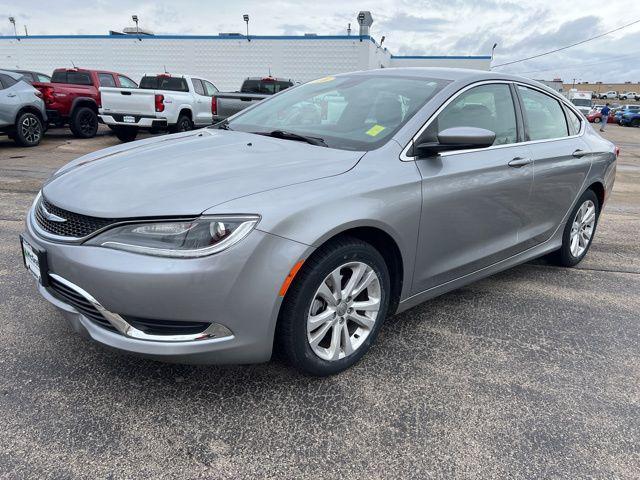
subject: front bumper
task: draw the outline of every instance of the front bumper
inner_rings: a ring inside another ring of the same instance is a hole
[[[179,322],[209,322],[223,326],[222,335],[187,341],[158,341],[136,338],[105,328],[79,309],[61,299],[51,287],[37,286],[43,297],[61,310],[74,329],[83,336],[109,347],[163,361],[182,363],[255,363],[267,361],[271,355],[276,322],[281,301],[278,292],[293,265],[309,251],[309,246],[256,230],[236,245],[220,253],[197,259],[169,259],[136,254],[98,247],[57,243],[39,238],[28,221],[25,238],[31,245],[46,251],[48,271],[87,292],[106,310],[120,316]]]

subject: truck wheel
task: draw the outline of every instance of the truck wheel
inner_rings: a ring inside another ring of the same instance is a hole
[[[137,137],[138,129],[134,127],[118,127],[114,129],[115,134],[120,141],[124,142],[128,142],[133,141]]]
[[[43,127],[41,119],[33,113],[27,112],[20,114],[16,122],[15,133],[13,134],[14,140],[18,145],[25,147],[32,147],[39,144],[43,135]]]
[[[184,132],[189,131],[193,129],[193,124],[191,120],[188,116],[184,115],[180,115],[176,124],[176,125],[171,128],[171,133]]]
[[[600,123],[601,119],[598,117],[597,117],[593,119],[594,123]]]
[[[98,128],[98,118],[96,112],[92,109],[88,107],[79,107],[74,113],[70,123],[70,128],[74,136],[78,138],[92,138],[96,135]]]

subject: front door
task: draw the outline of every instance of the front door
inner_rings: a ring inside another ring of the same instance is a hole
[[[206,95],[205,88],[202,80],[194,78],[192,80],[194,88],[194,93],[195,99],[194,106],[195,112],[194,119],[194,123],[198,125],[209,125],[212,123],[211,98]]]
[[[418,293],[471,273],[520,252],[526,248],[518,233],[525,224],[531,204],[531,193],[533,182],[533,166],[528,146],[517,144],[522,134],[514,106],[514,95],[509,83],[491,83],[477,86],[465,91],[452,100],[430,124],[420,138],[433,141],[439,132],[450,127],[479,127],[496,132],[496,139],[492,147],[470,151],[447,152],[431,158],[417,159],[416,163],[422,177],[423,204],[412,293]]]

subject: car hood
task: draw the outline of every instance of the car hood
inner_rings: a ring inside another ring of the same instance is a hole
[[[303,142],[279,139],[241,132],[206,129],[196,132],[158,137],[113,147],[81,157],[59,170],[43,187],[43,195],[51,203],[66,210],[90,216],[113,218],[196,215],[214,206],[243,196],[343,173],[353,168],[365,152],[339,150],[310,145]],[[237,212],[242,213],[258,213],[258,204],[255,212]]]

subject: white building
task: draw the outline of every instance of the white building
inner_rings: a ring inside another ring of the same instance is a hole
[[[491,56],[394,56],[368,35],[323,36],[319,35],[291,36],[260,36],[228,35],[206,36],[158,35],[130,35],[61,35],[18,37],[0,36],[0,68],[33,70],[49,74],[56,68],[74,66],[115,71],[126,75],[137,81],[145,74],[154,74],[166,71],[178,74],[190,74],[209,79],[221,90],[233,91],[239,88],[243,79],[249,76],[273,75],[303,82],[330,74],[387,67],[432,66],[489,70]]]

